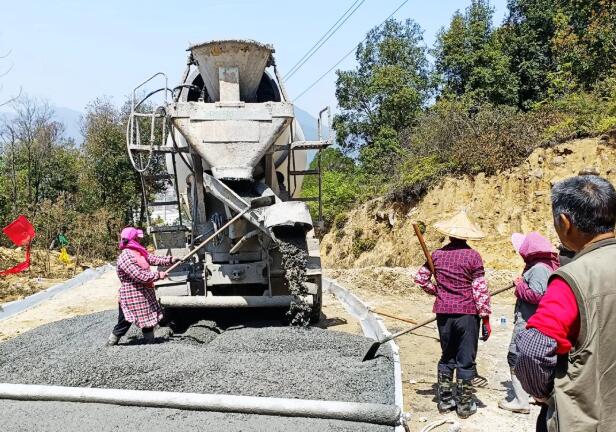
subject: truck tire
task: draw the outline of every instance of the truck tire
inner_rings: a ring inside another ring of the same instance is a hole
[[[310,315],[310,324],[316,324],[320,321],[321,317],[322,307],[322,284],[319,282],[317,294],[313,296],[313,304],[312,309]]]

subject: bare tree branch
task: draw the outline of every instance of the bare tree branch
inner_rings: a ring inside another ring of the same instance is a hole
[[[8,100],[2,102],[1,100],[0,102],[0,108],[14,102],[21,97],[22,93],[22,89],[21,85],[19,91],[18,95],[11,97],[10,96]],[[11,64],[8,68],[8,69],[3,72],[0,73],[0,78],[2,78],[9,74],[12,70],[15,64]],[[12,50],[7,50],[6,54],[0,55],[0,60],[2,60],[8,58],[12,52]],[[4,87],[0,86],[0,90]]]
[[[0,108],[4,106],[8,105],[16,101],[21,97],[23,92],[23,89],[20,85],[19,93],[15,96],[12,97],[8,100],[4,102],[0,102]]]
[[[14,65],[13,63],[5,72],[0,73],[0,78],[4,77],[4,76],[8,75],[9,72],[13,69]]]

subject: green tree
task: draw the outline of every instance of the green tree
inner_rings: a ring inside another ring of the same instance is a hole
[[[454,15],[448,28],[440,31],[434,52],[436,70],[441,82],[443,96],[466,96],[479,102],[486,101],[499,104],[517,104],[518,78],[510,69],[510,59],[503,49],[504,40],[502,32],[493,28],[492,21],[494,11],[487,0],[473,0],[463,15],[459,10]]]
[[[503,35],[503,46],[511,60],[511,70],[517,74],[519,82],[518,97],[518,105],[522,108],[527,109],[531,107],[534,102],[540,101],[546,98],[550,82],[550,73],[555,71],[555,66],[551,42],[555,32],[555,25],[554,20],[558,10],[558,0],[508,0],[509,14],[502,29]]]
[[[353,159],[344,155],[339,148],[331,147],[321,152],[323,217],[326,227],[330,227],[336,216],[349,210],[360,200],[362,189],[361,179],[356,165]],[[302,197],[318,197],[318,181],[313,175],[304,179],[302,190]],[[318,216],[318,210],[317,203],[312,202],[308,204],[315,222]],[[311,162],[310,169],[316,168],[317,162],[316,158]]]
[[[555,57],[556,69],[551,76],[553,90],[558,95],[575,89],[579,87],[586,90],[591,89],[599,82],[604,80],[616,72],[616,3],[610,0],[590,0],[582,2],[570,0],[563,2],[554,18],[555,32],[551,42],[553,52]]]
[[[12,103],[13,112],[5,118],[0,128],[0,134],[2,169],[5,179],[2,194],[10,201],[10,211],[6,210],[3,216],[7,217],[22,212],[32,215],[36,214],[40,203],[44,200],[55,200],[59,195],[74,193],[77,189],[77,164],[79,153],[73,142],[63,137],[63,125],[53,119],[55,114],[53,110],[48,104],[24,95]]]
[[[340,112],[333,121],[339,145],[345,150],[358,150],[381,143],[387,146],[391,146],[390,131],[399,131],[412,125],[430,96],[431,83],[429,75],[429,66],[420,26],[410,20],[400,22],[390,19],[381,26],[372,29],[368,34],[365,42],[359,45],[356,52],[357,68],[349,71],[337,71],[336,91]],[[384,140],[378,138],[385,136],[389,137]]]
[[[107,99],[103,98],[94,100],[87,106],[82,127],[82,132],[84,137],[82,167],[80,174],[80,188],[78,201],[83,212],[91,212],[100,208],[107,208],[114,214],[119,215],[127,223],[132,221],[132,216],[142,207],[141,198],[141,183],[138,173],[133,169],[127,156],[126,149],[125,121],[122,112]]]

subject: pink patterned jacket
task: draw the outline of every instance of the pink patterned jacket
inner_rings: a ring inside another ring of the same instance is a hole
[[[439,314],[470,314],[485,317],[491,315],[490,297],[481,256],[464,241],[454,241],[433,252],[432,257],[436,272],[436,286],[431,281],[431,273],[426,263],[420,268],[415,277],[415,283],[428,293],[437,297],[432,312]]]
[[[117,274],[121,284],[119,295],[120,305],[127,320],[141,328],[155,327],[162,318],[162,309],[155,298],[154,282],[160,279],[160,273],[151,271],[140,265],[141,257],[138,253],[129,249],[124,249],[117,260]],[[174,259],[170,256],[162,258],[149,253],[147,260],[148,265],[170,265]]]

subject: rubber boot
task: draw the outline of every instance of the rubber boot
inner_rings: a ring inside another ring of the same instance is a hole
[[[121,338],[117,336],[112,333],[108,338],[108,339],[106,343],[107,346],[113,346],[117,345],[120,339]]]
[[[149,344],[153,343],[155,339],[155,335],[154,330],[153,328],[145,329],[146,328],[142,329],[142,330],[144,342],[145,344]]]
[[[510,411],[515,413],[528,414],[530,413],[529,396],[524,390],[520,382],[516,376],[513,369],[511,371],[511,378],[513,395],[513,399],[509,401],[505,399],[498,402],[499,408]]]
[[[452,381],[452,377],[441,373],[438,373],[438,409],[440,413],[444,413],[456,408],[456,403],[454,397],[454,385]]]
[[[459,417],[463,419],[467,418],[477,412],[477,407],[476,402],[473,395],[473,391],[472,380],[465,380],[457,379],[456,406],[456,410]]]

